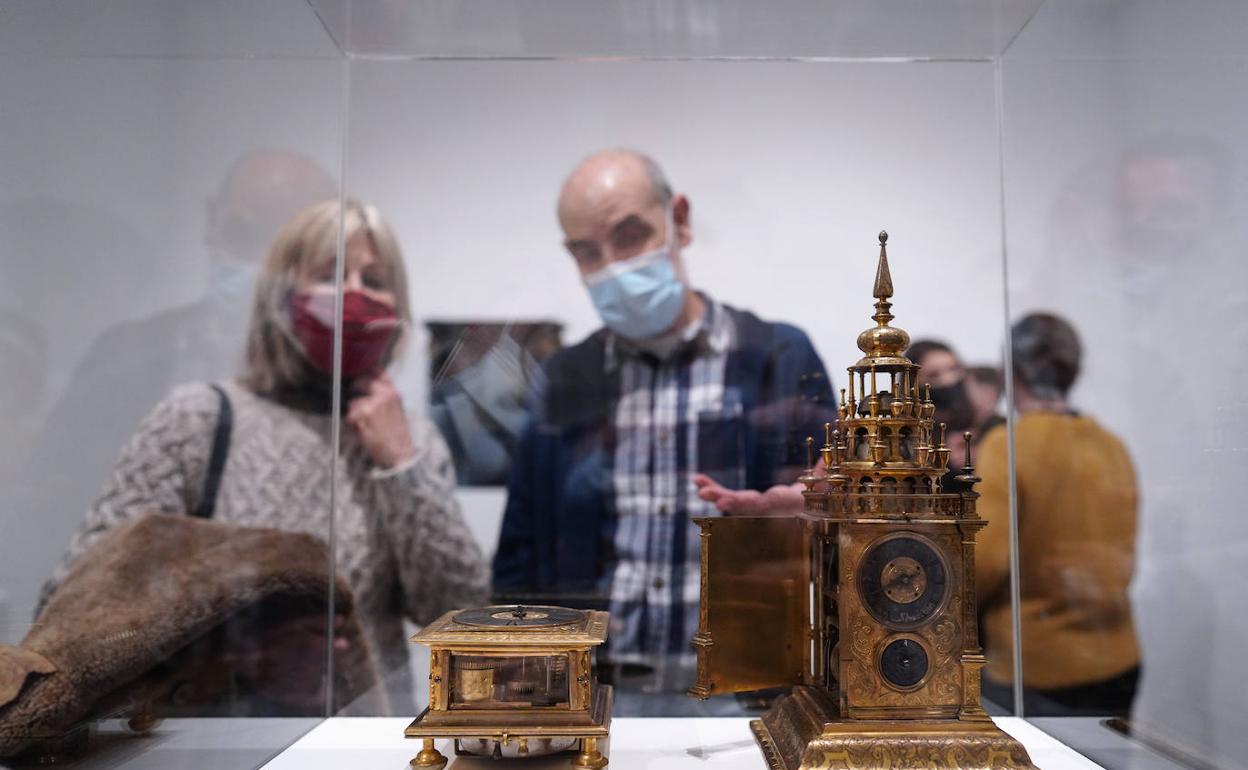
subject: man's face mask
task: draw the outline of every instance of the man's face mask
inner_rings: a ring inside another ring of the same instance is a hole
[[[244,303],[249,299],[260,274],[260,265],[256,262],[243,262],[228,258],[213,258],[209,266],[209,283],[208,296],[211,301],[231,303]]]
[[[675,240],[674,222],[669,207],[666,244],[658,248],[621,261],[613,262],[583,278],[595,307],[606,326],[623,337],[636,340],[654,337],[666,331],[675,323],[684,301],[684,286],[677,275],[672,258]]]
[[[344,380],[379,373],[386,354],[397,334],[401,323],[392,308],[357,291],[346,291],[343,296],[342,354],[341,373]],[[333,328],[334,294],[330,292],[301,292],[290,296],[290,314],[295,336],[304,355],[318,370],[326,374],[333,373]]]

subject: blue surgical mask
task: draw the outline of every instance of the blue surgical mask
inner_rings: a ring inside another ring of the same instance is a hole
[[[671,235],[675,230],[668,219],[669,244],[625,260],[614,262],[583,278],[592,301],[606,326],[623,337],[634,340],[650,338],[667,331],[675,322],[683,305],[685,288],[677,274],[672,260]]]
[[[211,260],[209,264],[209,274],[208,297],[211,301],[234,305],[244,304],[250,299],[251,293],[260,273],[260,264],[253,262],[244,262],[228,258],[220,257]]]

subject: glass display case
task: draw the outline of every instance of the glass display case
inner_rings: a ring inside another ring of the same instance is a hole
[[[888,229],[895,309],[959,465],[969,430],[985,519],[976,568],[988,711],[1025,717],[1106,767],[1235,767],[1248,752],[1238,651],[1248,638],[1238,607],[1246,538],[1233,483],[1245,447],[1248,302],[1244,208],[1248,10],[1234,2],[994,0],[576,2],[572,0],[273,0],[234,2],[0,0],[0,410],[0,755],[75,755],[82,764],[156,761],[123,734],[138,729],[185,748],[223,717],[273,729],[213,765],[255,767],[327,715],[415,715],[428,705],[429,655],[407,637],[451,609],[507,602],[612,612],[598,675],[615,689],[615,715],[744,716],[763,712],[777,692],[694,700],[700,517],[793,511],[790,492],[845,396],[856,333],[869,323],[878,230]],[[569,680],[556,661],[504,677],[489,658],[463,660],[449,705],[530,703],[529,673],[555,709]],[[583,207],[612,157],[640,169],[655,196],[625,228],[605,228]],[[644,268],[667,261],[683,294],[626,320],[611,315],[616,261]],[[188,747],[161,766],[204,765],[203,751]],[[51,705],[59,716],[42,727],[24,716]],[[621,332],[674,317],[655,334]]]

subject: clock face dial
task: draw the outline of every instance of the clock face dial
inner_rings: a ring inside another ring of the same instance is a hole
[[[919,642],[910,638],[898,638],[886,645],[881,652],[879,664],[881,674],[888,683],[899,689],[910,689],[920,684],[926,676],[929,668],[929,660],[927,652]]]
[[[927,585],[926,573],[919,562],[908,556],[900,556],[889,561],[883,568],[881,584],[885,595],[892,601],[899,604],[908,604],[920,599]]]
[[[455,624],[478,627],[484,629],[534,629],[564,626],[580,621],[586,616],[584,611],[558,607],[540,606],[507,605],[463,610],[454,616]]]
[[[858,569],[858,580],[863,604],[875,619],[890,628],[903,629],[914,628],[930,620],[944,604],[949,592],[947,566],[938,549],[927,539],[914,534],[902,533],[882,539],[871,546],[864,555]]]

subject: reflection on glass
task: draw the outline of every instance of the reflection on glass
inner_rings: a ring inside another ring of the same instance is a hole
[[[508,478],[512,454],[529,416],[528,398],[543,386],[542,364],[562,347],[559,323],[548,321],[509,321],[505,323],[430,321],[430,416],[442,433],[451,451],[459,483],[467,485],[504,485]]]
[[[217,188],[208,195],[202,211],[202,247],[207,270],[206,281],[192,301],[179,303],[148,316],[115,324],[96,334],[72,374],[64,394],[52,405],[41,442],[36,448],[37,462],[59,467],[68,462],[75,468],[45,504],[54,516],[69,500],[80,506],[92,500],[122,444],[146,413],[178,384],[235,377],[240,371],[251,312],[252,295],[268,248],[279,231],[296,213],[319,201],[337,197],[337,184],[319,164],[304,155],[282,150],[259,150],[246,153],[229,166]]]

